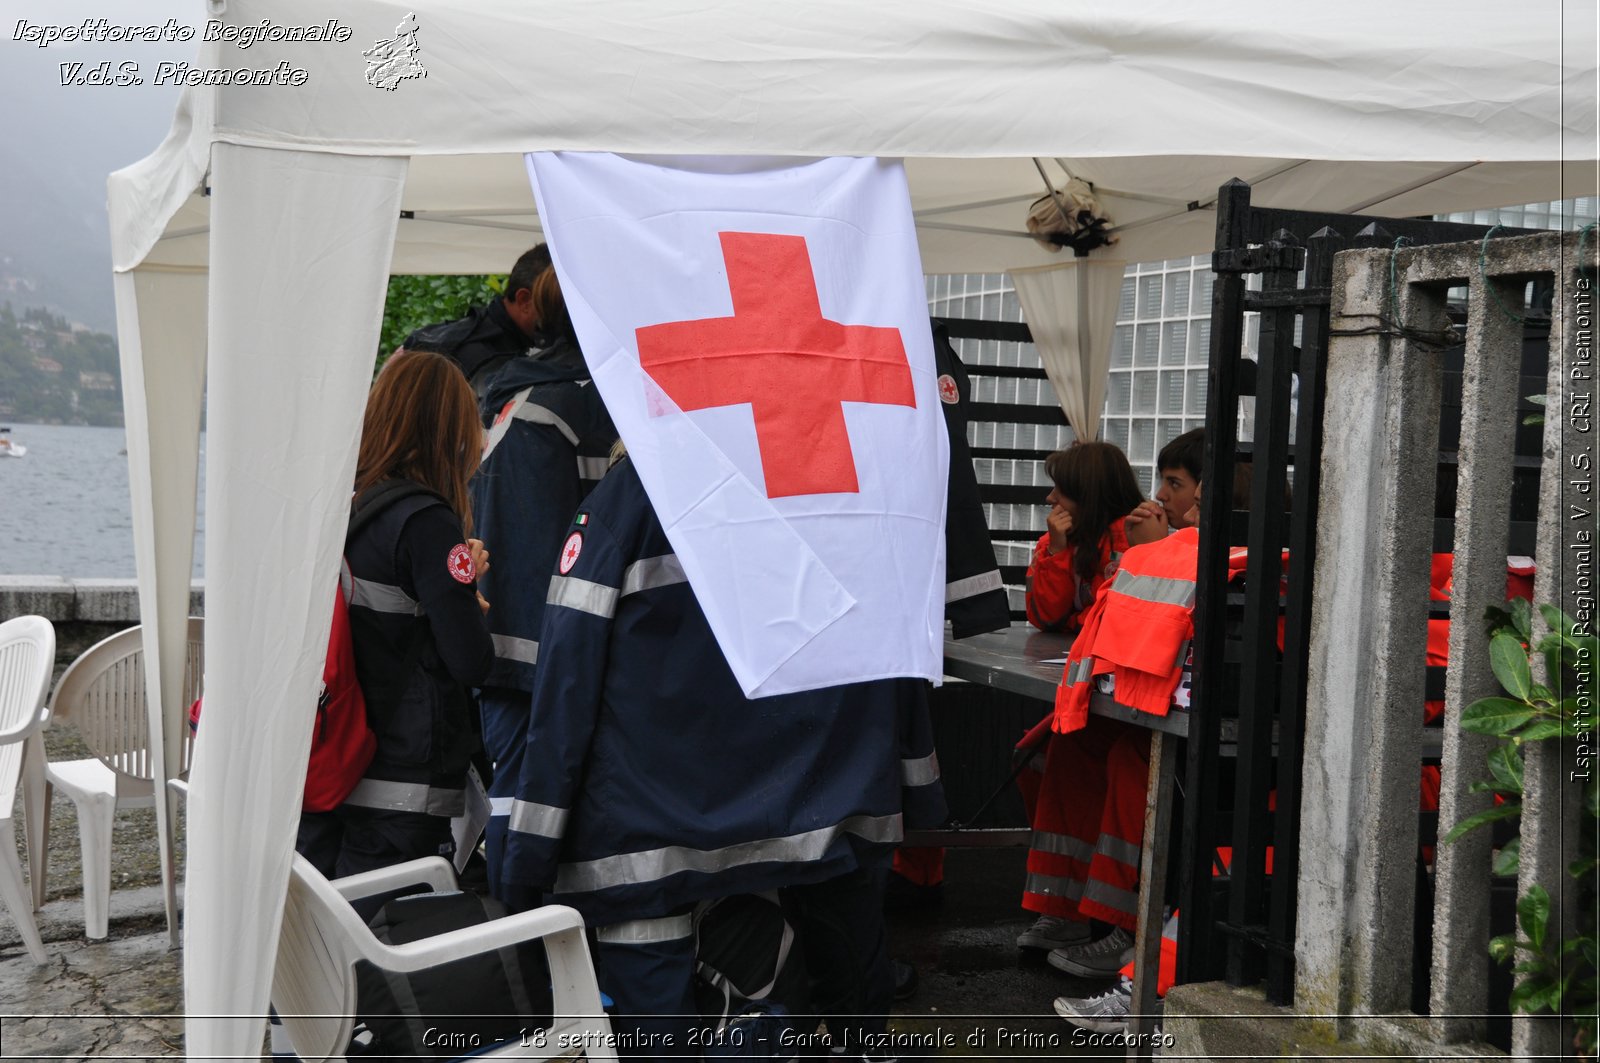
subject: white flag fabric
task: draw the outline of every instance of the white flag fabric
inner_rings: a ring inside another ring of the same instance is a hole
[[[585,358],[702,608],[743,690],[751,698],[890,676],[942,677],[944,539],[948,446],[940,410],[923,282],[906,181],[899,162],[874,159],[645,158],[583,153],[540,153],[527,156],[539,212]]]

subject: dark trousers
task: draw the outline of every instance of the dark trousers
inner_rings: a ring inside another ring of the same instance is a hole
[[[893,997],[893,970],[886,950],[881,871],[858,870],[821,883],[786,888],[782,891],[798,944],[789,962],[803,962],[809,985],[810,1007],[784,1024],[807,1034],[820,1023],[826,1023],[829,1041],[854,1056],[892,1054],[882,1045]],[[715,1024],[699,1017],[695,997],[695,941],[692,935],[661,941],[607,942],[607,928],[600,928],[595,953],[602,988],[613,1000],[612,1023],[615,1033],[629,1035],[619,1046],[619,1055],[645,1059],[688,1058],[718,1054],[715,1037],[708,1053],[704,1031]],[[794,1042],[805,1056],[826,1056],[809,1037]]]
[[[530,712],[530,696],[527,692],[503,688],[485,688],[480,693],[479,701],[484,751],[494,768],[488,792],[491,802],[503,804],[516,796],[520,776]],[[500,871],[504,855],[509,818],[509,812],[495,812],[489,820],[485,834],[488,879],[491,893],[510,905],[511,899],[501,896]]]
[[[784,889],[803,949],[810,986],[812,1009],[817,1019],[826,1024],[832,1043],[843,1045],[849,1054],[892,1055],[874,1042],[884,1037],[893,1000],[894,976],[886,945],[881,871],[862,869],[820,883]]]
[[[603,930],[594,950],[601,988],[613,999],[611,1018],[613,1031],[619,1038],[618,1055],[631,1059],[700,1059],[700,1040],[695,1034],[702,1026],[694,998],[695,942],[693,934],[664,941],[613,943],[605,941]]]

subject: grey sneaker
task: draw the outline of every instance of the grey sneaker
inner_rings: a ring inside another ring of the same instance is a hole
[[[1042,950],[1054,950],[1087,943],[1090,935],[1089,924],[1048,915],[1041,915],[1028,930],[1021,934],[1017,940],[1018,947]]]
[[[1105,937],[1089,943],[1053,949],[1046,958],[1052,967],[1082,977],[1114,977],[1133,959],[1134,939],[1131,933],[1120,927]]]
[[[1132,983],[1125,977],[1112,989],[1095,997],[1080,998],[1058,997],[1053,1005],[1058,1016],[1075,1025],[1098,1033],[1118,1033],[1127,1031],[1131,1004]]]

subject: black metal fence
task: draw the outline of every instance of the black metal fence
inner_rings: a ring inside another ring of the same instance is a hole
[[[1234,986],[1265,981],[1268,1000],[1287,1004],[1293,992],[1300,777],[1323,421],[1329,406],[1325,375],[1333,255],[1349,247],[1394,247],[1482,238],[1490,226],[1293,211],[1251,206],[1249,186],[1235,179],[1218,190],[1211,333],[1191,721],[1186,757],[1178,891],[1180,983],[1225,977]],[[1252,441],[1239,442],[1236,413],[1241,392],[1241,354],[1247,310],[1261,312]],[[1230,502],[1236,462],[1249,462],[1253,471],[1248,510],[1238,511]],[[1455,440],[1442,437],[1440,479],[1453,503]],[[1243,588],[1229,585],[1228,556],[1233,545],[1249,548]],[[1453,522],[1436,521],[1436,552],[1451,550]],[[1222,719],[1237,715],[1237,751],[1224,749]],[[1532,524],[1514,526],[1513,551],[1531,543]],[[1248,291],[1250,275],[1261,276],[1260,292]],[[1232,850],[1222,874],[1219,845]],[[1442,690],[1442,677],[1430,676],[1430,688]],[[1520,235],[1524,230],[1500,229],[1495,236]],[[1458,357],[1454,402],[1460,402]],[[1443,602],[1434,615],[1449,615]]]

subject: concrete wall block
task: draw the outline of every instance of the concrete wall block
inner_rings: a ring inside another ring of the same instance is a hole
[[[1161,1049],[1161,1060],[1201,1061],[1249,1058],[1285,1060],[1382,1059],[1390,1061],[1489,1060],[1506,1058],[1504,1053],[1484,1043],[1442,1044],[1432,1040],[1423,1020],[1373,1016],[1361,1019],[1352,1036],[1336,1040],[1332,1025],[1322,1017],[1307,1016],[1269,1004],[1259,988],[1235,988],[1222,983],[1197,983],[1172,987],[1164,1001],[1163,1029],[1172,1037],[1172,1046]]]
[[[110,623],[138,623],[140,614],[136,580],[128,579],[80,579],[75,581],[77,604],[76,618],[86,621]]]
[[[57,623],[69,622],[76,617],[75,589],[71,582],[61,577],[24,575],[0,575],[0,621],[24,615],[38,615]]]

